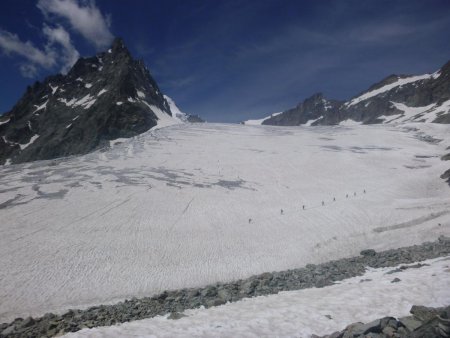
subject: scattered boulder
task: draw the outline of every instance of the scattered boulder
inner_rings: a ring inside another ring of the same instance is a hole
[[[365,256],[369,256],[367,257],[374,256],[376,255],[376,251],[372,249],[365,249],[360,252],[360,255]]]
[[[366,324],[360,323],[355,323],[348,326],[342,331],[321,337],[314,335],[312,337],[321,338],[361,338],[376,337],[385,338],[389,337],[436,338],[450,337],[450,307],[437,309],[420,306],[413,306],[410,311],[415,316],[409,316],[398,319],[391,317],[385,317]]]
[[[439,312],[435,309],[423,306],[421,306],[413,305],[410,311],[411,314],[418,320],[424,322],[428,321],[436,317],[438,313]]]
[[[169,316],[166,318],[173,320],[177,320],[184,317],[188,317],[187,316],[181,313],[177,312],[171,312]]]
[[[402,324],[411,332],[422,326],[422,322],[418,320],[413,317],[409,316],[401,318],[400,317],[399,322]]]

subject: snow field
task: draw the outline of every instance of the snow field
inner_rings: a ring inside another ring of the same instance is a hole
[[[85,337],[95,338],[104,337],[264,337],[309,337],[313,334],[324,335],[339,331],[354,322],[367,322],[390,315],[397,318],[410,315],[409,311],[412,305],[422,305],[434,307],[447,306],[450,302],[450,293],[448,289],[450,282],[450,257],[442,257],[422,262],[429,265],[418,268],[411,268],[398,273],[385,274],[396,268],[368,269],[365,275],[348,279],[328,287],[282,292],[278,294],[247,299],[217,307],[188,310],[182,313],[187,316],[177,320],[167,319],[168,315],[141,320],[114,326],[86,329],[65,335],[66,338]],[[400,282],[392,283],[393,278],[399,278]]]
[[[221,281],[229,281],[268,271],[283,270],[358,254],[360,250],[370,247],[379,250],[409,245],[435,239],[440,235],[450,235],[450,189],[439,177],[449,165],[438,158],[448,151],[450,125],[414,124],[406,126],[306,127],[281,127],[203,124],[179,124],[149,132],[113,145],[110,150],[54,161],[43,161],[0,168],[0,266],[0,321],[5,322],[16,318],[116,302],[125,298],[147,296],[164,290],[198,286]],[[444,140],[436,144],[418,139],[422,135],[430,135]]]

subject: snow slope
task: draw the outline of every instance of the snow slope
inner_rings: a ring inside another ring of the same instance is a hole
[[[248,125],[262,125],[264,121],[274,116],[276,116],[282,114],[282,112],[278,112],[278,113],[271,114],[270,116],[265,117],[261,119],[247,120],[243,122],[243,124]]]
[[[145,100],[141,100],[142,104],[143,103],[150,108],[152,112],[156,115],[157,119],[157,125],[151,129],[157,129],[161,128],[182,123],[182,121],[169,115],[156,106],[148,104]]]
[[[450,284],[450,257],[443,257],[422,262],[429,265],[418,269],[412,268],[401,272],[386,274],[396,268],[369,269],[365,275],[345,280],[332,286],[285,292],[279,294],[248,299],[214,308],[188,310],[184,312],[185,317],[178,320],[169,320],[166,315],[114,326],[87,329],[65,335],[66,338],[85,337],[95,338],[102,337],[231,337],[309,337],[313,334],[325,335],[345,328],[348,324],[356,322],[369,322],[387,315],[398,317],[408,316],[412,305],[420,304],[435,307],[448,306],[450,299],[448,288]],[[390,282],[395,278],[401,279],[396,283]]]
[[[432,122],[441,114],[450,113],[450,100],[447,100],[438,105],[439,104],[431,104],[427,106],[419,107],[410,107],[406,105],[401,103],[391,102],[392,106],[403,113],[394,115],[386,116],[380,116],[379,118],[383,120],[383,123],[391,123],[418,122]]]
[[[70,158],[0,167],[0,322],[47,312],[56,312],[153,294],[163,290],[204,285],[218,281],[228,281],[268,271],[282,270],[358,254],[361,249],[370,247],[379,250],[435,240],[439,234],[450,235],[450,188],[439,176],[448,168],[448,163],[439,159],[450,145],[450,125],[416,123],[404,126],[387,125],[315,127],[284,127],[207,124],[179,124],[150,131],[115,145],[108,150]],[[427,135],[444,140],[433,142]]]
[[[164,97],[168,103],[170,108],[171,114],[172,112],[172,117],[178,119],[182,121],[186,121],[188,117],[188,115],[180,110],[176,104],[173,100],[173,99],[166,95],[164,95]]]

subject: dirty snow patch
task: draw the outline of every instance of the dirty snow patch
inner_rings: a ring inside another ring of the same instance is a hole
[[[107,90],[105,89],[103,89],[96,95],[99,96],[107,92]]]
[[[138,90],[136,91],[138,96],[138,97],[143,98],[147,97],[146,96],[144,93]]]

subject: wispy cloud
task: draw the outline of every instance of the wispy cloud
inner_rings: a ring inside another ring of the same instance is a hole
[[[0,49],[7,55],[11,56],[16,55],[22,57],[26,62],[19,65],[19,70],[24,77],[33,78],[39,73],[39,69],[51,69],[59,65],[61,73],[66,73],[79,57],[79,53],[72,44],[69,34],[63,27],[59,26],[53,28],[45,24],[42,30],[48,41],[43,49],[37,47],[29,41],[22,41],[17,35],[4,30],[0,30]]]
[[[59,44],[62,48],[62,51],[59,56],[62,62],[61,72],[66,73],[73,65],[78,59],[80,55],[73,45],[69,34],[62,26],[58,26],[53,28],[48,26],[49,25],[44,25],[43,32],[48,39],[49,43],[49,48],[55,44]]]
[[[42,36],[47,39],[41,48],[29,41],[22,41],[18,35],[0,28],[0,50],[9,56],[15,57],[20,56],[23,60],[19,67],[21,74],[25,77],[33,78],[37,76],[40,70],[49,70],[58,68],[61,73],[66,73],[81,56],[72,41],[69,31],[64,28],[63,24],[69,23],[71,28],[80,34],[97,48],[102,48],[107,46],[111,43],[113,36],[109,29],[110,25],[110,17],[101,13],[93,0],[39,0],[37,5],[46,18],[40,31]],[[33,25],[33,29],[39,29]]]
[[[30,63],[25,63],[27,64],[21,64],[19,67],[20,72],[24,78],[33,78],[37,76],[38,72],[38,67]]]
[[[47,69],[50,68],[56,64],[56,56],[53,51],[49,50],[42,50],[36,47],[29,41],[21,41],[17,35],[4,30],[0,30],[0,46],[4,52],[8,55],[13,54],[19,55],[30,61],[32,63]]]
[[[82,2],[77,0],[39,0],[37,5],[44,15],[48,17],[54,15],[54,16],[68,20],[72,28],[80,34],[97,48],[103,48],[109,45],[113,39],[113,35],[110,30],[110,17],[103,15],[98,8],[93,0],[85,1]]]

